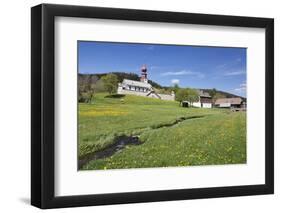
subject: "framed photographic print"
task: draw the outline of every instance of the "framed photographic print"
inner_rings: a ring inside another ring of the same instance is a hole
[[[44,4],[31,8],[31,42],[32,57],[31,69],[32,83],[31,198],[32,205],[42,208],[52,208],[97,205],[160,201],[266,194],[273,194],[274,187],[274,20],[269,18],[261,18],[122,9]]]

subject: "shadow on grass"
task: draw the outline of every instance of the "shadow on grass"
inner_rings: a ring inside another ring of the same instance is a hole
[[[106,98],[122,98],[126,96],[123,94],[112,94],[114,95],[108,95],[104,97]]]

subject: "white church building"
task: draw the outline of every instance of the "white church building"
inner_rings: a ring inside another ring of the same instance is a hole
[[[151,84],[148,83],[147,73],[147,69],[145,65],[141,67],[141,74],[140,81],[136,81],[132,80],[124,79],[123,82],[118,84],[117,94],[125,94],[141,96],[155,98],[163,100],[169,100],[174,101],[175,99],[175,95],[173,91],[171,94],[160,94],[156,93]]]

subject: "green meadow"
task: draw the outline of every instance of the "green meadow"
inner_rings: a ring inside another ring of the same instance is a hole
[[[81,170],[112,169],[135,168],[164,167],[207,165],[238,164],[246,163],[246,112],[232,112],[228,109],[217,109],[187,108],[180,107],[178,102],[172,101],[166,101],[155,99],[130,95],[122,96],[110,96],[104,93],[95,94],[92,104],[79,103],[79,154],[78,158],[81,160],[96,153],[106,149],[112,145],[117,137],[122,136],[137,136],[142,144],[136,145],[127,145],[124,149],[120,150],[105,158],[89,160],[82,166]]]

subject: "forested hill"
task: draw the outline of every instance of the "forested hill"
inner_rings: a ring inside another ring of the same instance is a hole
[[[115,74],[117,76],[118,80],[118,82],[122,82],[124,78],[125,79],[126,79],[138,81],[140,80],[140,76],[134,73],[116,72],[112,72],[112,74]],[[107,75],[109,73],[93,74],[81,74],[79,73],[78,77],[78,81],[81,82],[85,79],[91,79],[94,84],[95,79],[99,79],[103,76]],[[147,81],[155,88],[162,88],[162,86],[153,81],[149,80]]]
[[[94,84],[103,76],[107,75],[109,73],[93,74],[80,74],[79,72],[78,77],[78,81],[79,85],[83,85],[86,82],[93,84]],[[122,82],[124,78],[125,79],[126,79],[138,81],[140,80],[140,76],[134,73],[116,72],[111,72],[116,75],[118,79],[118,82]],[[246,98],[232,94],[227,92],[216,90],[216,94],[220,95],[219,96],[219,97],[232,98],[239,97],[245,100]],[[148,81],[154,88],[159,89],[170,91],[174,89],[172,87],[162,86],[154,81],[148,80]],[[199,89],[205,91],[203,92],[208,92],[211,96],[213,89],[201,89],[203,88]]]
[[[238,97],[245,101],[247,99],[244,97],[240,96],[230,93],[218,90],[216,90],[216,93],[221,95],[222,96],[226,98],[234,98]],[[211,94],[211,91],[214,89],[201,89],[199,90],[203,90],[203,91],[208,93]]]

